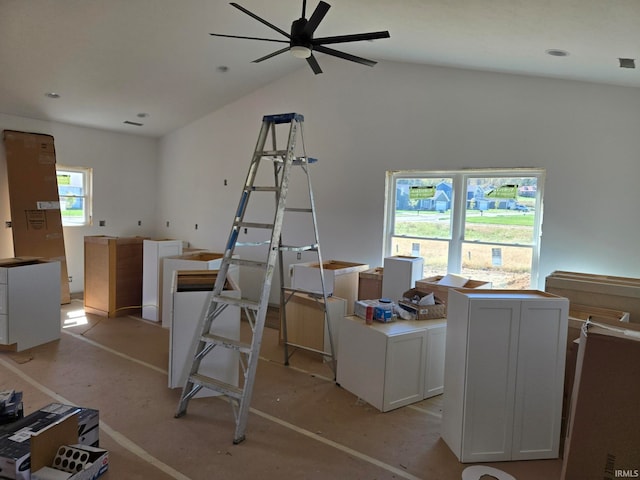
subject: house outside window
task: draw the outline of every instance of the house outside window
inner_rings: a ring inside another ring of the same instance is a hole
[[[427,171],[387,171],[386,188],[384,256],[406,255],[422,257],[424,262],[423,278],[454,273],[473,279],[491,282],[494,288],[521,289],[535,288],[537,284],[541,232],[544,178],[544,169],[487,169],[431,172]]]
[[[57,180],[61,214],[63,226],[82,226],[91,225],[92,221],[92,169],[83,167],[72,167],[57,165],[56,169],[57,173]]]

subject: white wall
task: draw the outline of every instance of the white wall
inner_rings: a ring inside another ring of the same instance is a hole
[[[544,288],[544,277],[556,269],[636,277],[640,276],[640,256],[636,251],[640,228],[636,211],[640,201],[640,164],[636,147],[640,132],[640,96],[637,89],[520,76],[386,62],[370,68],[322,57],[323,74],[314,77],[306,67],[161,139],[156,233],[186,240],[197,246],[221,251],[226,241],[263,115],[294,111],[305,115],[305,142],[308,154],[320,159],[312,172],[323,258],[382,265],[385,172],[389,170],[512,167],[541,167],[547,170],[539,287]],[[243,288],[256,289],[256,283],[242,277]]]
[[[65,246],[69,275],[73,277],[70,289],[72,293],[83,291],[84,273],[84,235],[152,236],[155,228],[156,162],[158,155],[158,141],[154,139],[87,128],[52,122],[47,122],[0,114],[0,130],[13,130],[53,135],[57,163],[68,166],[81,166],[94,168],[94,225],[90,227],[64,227]],[[0,258],[14,257],[11,228],[5,228],[4,222],[11,219],[9,204],[5,150],[2,146],[0,153]],[[106,220],[106,227],[98,227],[98,220]],[[143,225],[138,226],[139,219]]]

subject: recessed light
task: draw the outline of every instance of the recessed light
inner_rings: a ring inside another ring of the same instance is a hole
[[[137,116],[139,118],[145,118],[149,117],[149,114],[148,113],[140,112],[142,113],[138,113]]]
[[[60,94],[53,92],[49,92],[45,93],[45,96],[49,98],[56,99],[60,98]]]
[[[565,57],[569,55],[569,53],[567,51],[559,49],[550,49],[545,52],[549,55],[559,57]]]
[[[227,72],[229,69],[229,67],[224,65],[222,65],[217,67],[217,71],[223,73]]]

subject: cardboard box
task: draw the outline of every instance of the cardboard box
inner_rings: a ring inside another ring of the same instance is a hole
[[[440,284],[438,283],[445,277],[441,276],[432,276],[416,281],[415,288],[425,292],[434,292],[434,295],[438,297],[445,305],[448,300],[448,292],[452,287]],[[484,281],[469,279],[463,286],[455,288],[467,288],[488,289],[492,288],[492,283]]]
[[[421,257],[401,256],[392,256],[384,259],[384,273],[382,285],[382,297],[388,298],[394,302],[396,302],[401,299],[404,292],[415,287],[415,282],[423,277],[423,268],[424,262]]]
[[[358,294],[358,300],[363,300],[378,299],[382,297],[383,267],[376,267],[376,268],[363,271],[359,273]]]
[[[107,471],[109,466],[109,452],[103,449],[78,444],[67,446],[61,446],[58,451],[61,452],[52,459],[54,466],[65,461],[59,461],[60,455],[64,455],[68,452],[86,454],[86,463],[78,464],[78,468],[83,468],[75,473],[70,473],[60,469],[48,466],[42,467],[30,475],[32,480],[95,480]]]
[[[77,440],[77,420],[75,416],[80,409],[75,407],[58,404],[52,404],[10,424],[0,426],[0,471],[3,478],[19,480],[29,480],[30,476],[32,444],[35,438],[42,433],[38,440],[46,439],[45,431],[61,423],[66,419],[73,417],[73,422],[64,424],[61,428],[67,431],[71,428]]]
[[[347,315],[353,314],[354,303],[357,298],[358,294],[359,273],[369,269],[369,265],[358,263],[335,260],[329,260],[322,263],[324,278],[324,285],[327,296],[339,297],[346,300],[347,310]],[[322,295],[322,284],[320,276],[320,262],[310,262],[308,263],[299,263],[291,265],[291,288],[305,292],[309,292]]]
[[[568,480],[614,479],[624,477],[638,477],[640,473],[640,416],[638,412],[638,399],[640,395],[640,361],[640,333],[633,330],[588,322],[582,331],[578,351],[575,380],[571,402],[568,433],[565,445],[561,479]]]
[[[623,277],[560,271],[556,271],[545,278],[545,291],[568,298],[571,303],[619,310],[629,312],[629,322],[640,323],[640,279]]]
[[[434,295],[435,304],[431,305],[419,305],[418,301],[415,301],[416,297],[421,298],[429,293],[414,288],[403,293],[402,298],[398,303],[400,307],[408,311],[415,316],[415,320],[428,320],[446,317],[446,306],[438,297]]]
[[[60,303],[65,304],[70,303],[70,293],[56,172],[56,155],[53,136],[48,135],[5,130],[4,135],[11,216],[14,251],[14,257],[41,257],[48,260],[60,262]]]

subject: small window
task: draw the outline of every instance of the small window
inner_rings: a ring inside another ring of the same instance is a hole
[[[92,219],[92,169],[83,167],[70,167],[57,165],[57,180],[61,214],[63,226],[80,226],[91,225]]]

